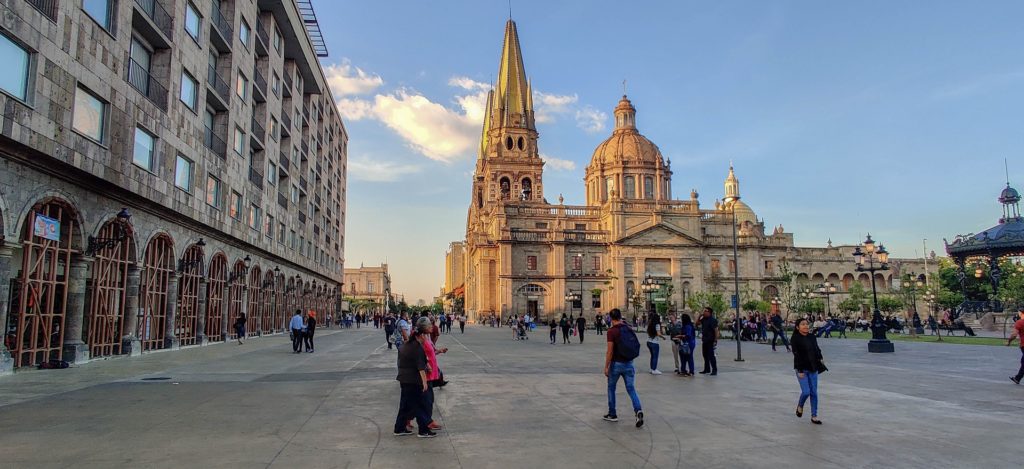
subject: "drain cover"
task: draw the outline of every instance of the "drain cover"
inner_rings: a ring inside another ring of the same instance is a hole
[[[147,377],[149,378],[144,378],[141,380],[146,381],[160,381],[169,380],[172,378],[168,377]]]

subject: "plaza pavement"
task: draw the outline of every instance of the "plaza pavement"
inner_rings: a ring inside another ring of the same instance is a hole
[[[440,361],[451,384],[437,391],[435,418],[446,427],[435,440],[391,436],[399,392],[395,377],[395,353],[384,346],[383,333],[374,329],[318,331],[316,354],[292,355],[286,335],[256,338],[241,346],[232,343],[88,363],[71,369],[20,372],[0,379],[0,468],[224,467],[251,468],[415,467],[464,468],[780,467],[839,468],[914,467],[999,468],[1020,467],[1024,388],[1007,380],[1019,360],[1018,348],[896,342],[896,354],[868,355],[864,341],[834,339],[821,341],[830,371],[820,379],[822,427],[793,415],[798,390],[787,352],[772,353],[768,346],[743,343],[743,363],[735,363],[735,342],[720,344],[720,376],[683,378],[672,375],[672,357],[662,354],[661,377],[639,372],[637,384],[648,420],[642,430],[634,427],[627,396],[619,384],[619,423],[602,422],[606,404],[602,338],[590,332],[583,345],[548,345],[546,331],[536,331],[527,342],[512,342],[510,330],[469,326],[465,334],[442,335],[438,345],[451,349]],[[646,348],[636,363],[646,372]]]

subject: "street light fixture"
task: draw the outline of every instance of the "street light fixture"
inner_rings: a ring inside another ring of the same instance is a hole
[[[641,289],[648,297],[649,306],[648,315],[649,321],[655,311],[653,300],[653,293],[661,288],[660,284],[655,281],[650,275],[647,275],[645,279],[641,285]]]
[[[873,304],[874,308],[871,325],[872,333],[872,338],[869,342],[868,349],[870,353],[894,353],[894,344],[886,338],[886,326],[878,307],[875,272],[889,270],[888,261],[888,252],[882,244],[876,247],[869,233],[861,246],[857,246],[853,254],[855,259],[857,272],[869,272],[871,280]]]

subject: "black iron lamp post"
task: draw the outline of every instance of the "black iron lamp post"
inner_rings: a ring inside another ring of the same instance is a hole
[[[888,253],[883,245],[876,246],[869,233],[862,245],[856,247],[853,254],[855,258],[857,272],[869,272],[871,279],[873,306],[873,314],[871,323],[872,337],[867,347],[870,353],[894,353],[894,344],[886,338],[886,331],[887,327],[878,308],[877,293],[875,278],[875,272],[889,270],[888,261]]]
[[[93,256],[98,252],[104,249],[112,249],[127,239],[131,232],[130,223],[131,215],[126,207],[123,207],[116,216],[117,223],[114,226],[115,235],[112,237],[95,237],[90,235],[87,239],[87,247],[85,251],[86,256]]]
[[[189,270],[199,267],[200,271],[199,275],[202,275],[203,257],[198,258],[187,261],[183,258],[179,260],[178,269],[176,270],[180,273],[184,273],[186,269]],[[202,237],[194,244],[201,248],[206,246],[206,244]]]
[[[570,290],[565,297],[566,302],[574,303],[577,301],[581,301],[581,294]],[[571,303],[570,308],[570,314],[574,308]]]
[[[655,311],[653,300],[653,293],[659,289],[660,289],[660,284],[653,280],[649,274],[642,283],[641,286],[641,290],[647,295],[649,304],[648,316],[648,320],[650,320]]]

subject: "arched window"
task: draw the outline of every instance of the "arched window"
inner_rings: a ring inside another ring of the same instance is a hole
[[[170,279],[174,272],[173,242],[168,235],[159,235],[150,241],[145,253],[145,260],[140,282],[140,301],[142,308],[137,334],[141,342],[143,351],[161,349],[166,346],[165,337],[168,315],[167,301]]]
[[[610,177],[606,177],[606,197],[610,198],[614,197],[615,191],[615,183],[614,178]]]
[[[532,200],[532,181],[528,178],[524,178],[521,183],[522,191],[522,198],[525,200]]]
[[[509,178],[503,176],[500,180],[500,188],[501,200],[509,200],[511,191]]]
[[[206,305],[207,309],[205,330],[204,332],[209,341],[214,342],[218,342],[224,340],[223,329],[224,307],[223,309],[224,290],[226,285],[227,259],[223,253],[218,253],[213,258],[210,265],[207,289],[207,295],[208,297]]]
[[[511,136],[507,137],[506,138],[505,145],[508,150],[512,150],[514,147],[514,142]]]
[[[645,177],[644,182],[644,199],[654,199],[654,181],[652,177]]]
[[[636,191],[635,182],[635,178],[632,176],[626,176],[624,179],[623,197],[627,199],[631,199],[635,198]]]
[[[523,137],[519,137],[517,142],[517,146],[520,151],[521,149],[521,151],[525,149],[525,141]]]
[[[126,290],[129,267],[135,263],[135,254],[133,234],[129,222],[119,219],[107,221],[98,233],[100,238],[110,239],[124,237],[122,242],[112,245],[105,245],[96,252],[90,283],[92,289],[89,315],[87,317],[88,344],[91,358],[121,354],[122,341],[127,297]]]

